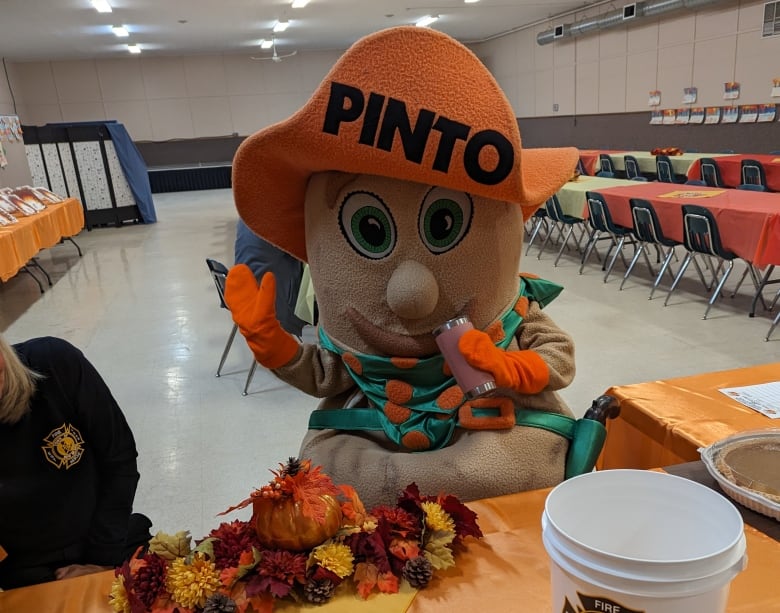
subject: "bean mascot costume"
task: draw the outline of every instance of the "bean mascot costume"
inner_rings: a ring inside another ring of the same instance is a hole
[[[575,372],[573,341],[541,310],[562,288],[546,281],[518,274],[525,220],[572,176],[578,157],[577,149],[523,149],[514,112],[491,74],[470,50],[446,35],[426,28],[396,27],[365,36],[344,53],[308,101],[296,114],[245,139],[236,154],[233,167],[233,191],[239,215],[254,232],[309,265],[319,309],[318,344],[302,344],[282,329],[274,314],[275,278],[268,272],[258,284],[247,266],[237,265],[228,274],[225,297],[234,319],[259,363],[290,385],[324,400],[313,413],[299,453],[319,465],[337,482],[353,485],[367,506],[394,503],[401,490],[413,481],[426,492],[445,492],[470,500],[555,485],[564,479],[570,439],[536,421],[539,416],[574,422],[556,391],[570,384]],[[460,339],[457,348],[468,363],[493,375],[500,394],[468,402],[437,346],[433,331],[447,320],[467,315],[475,328]]]

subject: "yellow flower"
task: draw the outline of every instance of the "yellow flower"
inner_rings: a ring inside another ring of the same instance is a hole
[[[354,558],[350,549],[346,544],[330,542],[319,546],[314,549],[311,554],[312,560],[324,568],[334,573],[342,579],[352,574]]]
[[[203,607],[207,599],[219,590],[220,584],[219,573],[216,569],[214,563],[206,559],[202,554],[195,553],[189,565],[184,558],[178,558],[173,561],[167,572],[166,583],[166,588],[176,602],[186,608]]]
[[[454,532],[455,528],[455,523],[451,516],[436,502],[424,502],[420,505],[425,513],[426,524],[431,530],[438,531]]]
[[[114,580],[111,586],[109,601],[109,603],[115,613],[130,613],[131,609],[124,583],[124,577],[119,574]]]

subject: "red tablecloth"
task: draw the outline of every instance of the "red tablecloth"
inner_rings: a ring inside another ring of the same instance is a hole
[[[597,190],[606,200],[615,223],[627,227],[632,226],[629,202],[630,198],[640,198],[650,201],[656,210],[665,236],[680,242],[684,241],[681,208],[683,204],[694,204],[706,207],[712,211],[717,221],[723,246],[745,260],[759,267],[770,265],[780,265],[780,194],[671,184],[658,182],[650,182],[628,188],[616,187]]]
[[[739,155],[719,156],[716,160],[724,185],[735,188],[742,183],[741,176],[741,160],[746,159],[752,159],[760,162],[764,168],[768,189],[775,192],[780,192],[780,155],[752,154],[741,154]],[[689,179],[701,179],[700,166],[700,161],[696,160],[690,167],[687,175]]]

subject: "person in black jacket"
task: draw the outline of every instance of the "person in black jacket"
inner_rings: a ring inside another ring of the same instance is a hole
[[[134,438],[126,419],[103,379],[82,352],[65,340],[49,337],[33,339],[11,346],[0,335],[0,588],[7,589],[104,570],[119,565],[149,541],[151,522],[144,515],[131,513],[139,475],[136,462],[137,453]]]

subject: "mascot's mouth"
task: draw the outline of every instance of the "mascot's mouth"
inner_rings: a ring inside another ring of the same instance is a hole
[[[410,335],[393,332],[379,327],[372,323],[358,311],[350,306],[345,313],[357,333],[369,347],[389,357],[426,357],[440,352],[432,330],[421,334]],[[469,301],[464,307],[454,314],[451,318],[470,314],[473,301]]]

